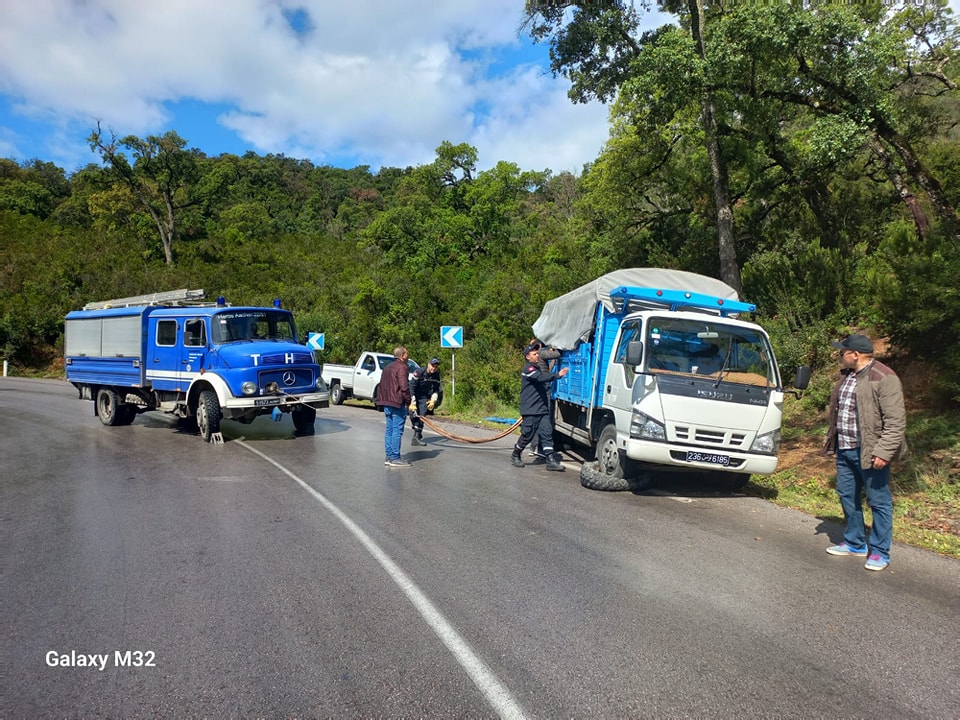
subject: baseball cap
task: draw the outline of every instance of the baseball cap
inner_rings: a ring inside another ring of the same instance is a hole
[[[428,364],[437,365],[441,364],[440,363],[440,359],[438,357],[434,357],[430,359]]]
[[[523,354],[526,355],[533,351],[538,351],[541,349],[541,345],[538,343],[532,343],[527,345],[524,349]]]
[[[833,342],[832,346],[837,349],[844,350],[855,351],[859,353],[869,354],[873,354],[873,343],[867,336],[860,334],[853,334],[848,336],[839,342]]]

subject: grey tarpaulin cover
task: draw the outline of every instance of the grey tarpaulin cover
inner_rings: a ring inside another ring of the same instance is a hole
[[[654,268],[634,268],[617,270],[602,276],[591,282],[547,302],[532,328],[536,337],[548,345],[560,349],[573,350],[579,341],[587,339],[593,327],[597,303],[603,303],[611,312],[615,309],[608,293],[619,286],[642,287],[669,290],[684,290],[711,295],[727,299],[739,300],[736,290],[717,279],[685,271]]]

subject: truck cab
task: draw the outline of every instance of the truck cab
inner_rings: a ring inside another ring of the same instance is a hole
[[[196,422],[203,438],[209,442],[221,442],[220,425],[222,418],[247,423],[264,414],[291,414],[296,431],[308,434],[313,428],[317,409],[329,406],[328,393],[312,351],[299,343],[292,314],[277,304],[273,307],[232,307],[221,298],[215,303],[199,302],[192,291],[174,291],[161,297],[145,296],[94,303],[67,315],[65,329],[66,378],[78,388],[80,398],[94,400],[94,411],[105,425],[127,425],[140,411],[161,410]]]

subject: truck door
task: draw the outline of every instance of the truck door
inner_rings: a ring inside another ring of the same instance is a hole
[[[629,342],[642,339],[639,320],[628,320],[621,325],[620,333],[605,380],[603,391],[603,406],[608,407],[629,410],[632,404],[632,389],[636,376],[634,368],[626,363],[626,355]]]
[[[367,354],[362,359],[359,365],[355,370],[353,392],[357,397],[372,398],[375,385],[378,382],[380,375],[377,364],[377,357],[372,354]]]
[[[167,391],[176,389],[179,383],[178,378],[179,366],[178,319],[150,316],[148,322],[148,331],[145,375],[154,389]]]
[[[183,337],[180,349],[180,368],[181,389],[185,391],[194,378],[198,376],[204,363],[208,342],[207,330],[204,318],[188,318],[183,323]]]

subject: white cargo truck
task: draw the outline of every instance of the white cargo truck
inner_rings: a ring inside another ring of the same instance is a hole
[[[580,482],[586,487],[604,490],[628,489],[649,470],[704,471],[727,487],[741,487],[752,474],[770,474],[776,470],[781,437],[782,407],[787,393],[799,394],[809,383],[810,368],[798,367],[792,390],[785,388],[768,335],[760,326],[741,317],[754,312],[756,306],[740,301],[733,288],[716,279],[682,271],[643,268],[618,270],[546,303],[533,328],[536,338],[561,351],[560,366],[569,368],[568,374],[554,383],[555,435],[592,448],[597,462],[583,465]]]

